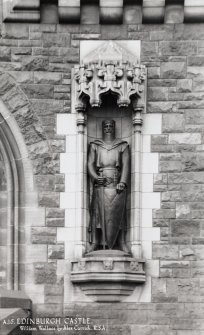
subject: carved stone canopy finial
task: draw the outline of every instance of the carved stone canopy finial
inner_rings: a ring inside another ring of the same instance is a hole
[[[90,55],[90,62],[86,56],[87,63],[83,63],[75,67],[75,79],[76,83],[75,94],[75,107],[77,111],[85,110],[89,100],[91,107],[100,107],[103,95],[109,92],[117,97],[117,103],[119,107],[125,107],[129,106],[132,100],[140,98],[141,99],[144,95],[146,74],[146,70],[145,66],[138,64],[137,59],[130,53],[113,41],[109,41],[101,46],[101,47]],[[131,62],[130,60],[135,60],[135,62]]]
[[[109,61],[137,63],[139,63],[139,62],[136,55],[131,52],[131,51],[126,49],[120,42],[121,41],[115,41],[109,40],[111,41],[106,41],[101,45],[97,48],[86,55],[83,60],[84,63],[97,63],[101,61]]]

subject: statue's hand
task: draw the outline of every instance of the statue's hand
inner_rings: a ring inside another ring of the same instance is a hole
[[[104,185],[106,182],[106,178],[102,176],[98,176],[96,181],[98,185]]]
[[[119,183],[118,183],[116,187],[117,191],[117,193],[121,193],[126,187],[126,184],[122,182],[121,182]]]

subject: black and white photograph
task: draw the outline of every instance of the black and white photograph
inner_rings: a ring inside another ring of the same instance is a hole
[[[0,0],[0,335],[204,335],[204,0]]]

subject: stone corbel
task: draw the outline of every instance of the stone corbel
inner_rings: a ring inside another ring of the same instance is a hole
[[[144,268],[144,260],[140,259],[135,259],[120,251],[110,250],[103,253],[100,251],[93,252],[86,255],[83,260],[77,259],[71,261],[71,279],[72,283],[79,285],[83,292],[95,302],[119,302],[128,296],[133,293],[136,285],[145,283],[146,279]]]
[[[123,18],[124,24],[141,24],[142,22],[142,8],[143,0],[124,0]]]
[[[119,24],[123,23],[123,0],[100,0],[100,23],[111,24]]]
[[[81,0],[81,24],[99,24],[99,0]]]
[[[166,0],[165,5],[166,3],[165,16],[165,20],[164,20],[166,24],[172,24],[179,23],[183,23],[184,19],[184,1],[186,0]]]
[[[143,0],[143,23],[152,23],[150,24],[157,23],[162,23],[164,22],[165,8],[165,0],[153,0],[155,1],[149,0]]]
[[[59,22],[62,23],[80,23],[81,7],[80,0],[59,0],[58,3]]]
[[[40,0],[3,0],[3,21],[6,22],[27,22],[31,23],[32,22],[39,22],[40,20]]]
[[[203,0],[185,0],[184,5],[184,22],[187,23],[203,23],[204,21],[204,5]]]

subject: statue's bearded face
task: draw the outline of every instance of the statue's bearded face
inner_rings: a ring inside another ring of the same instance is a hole
[[[108,122],[105,122],[103,125],[103,130],[104,134],[114,134],[115,132],[115,126],[114,122],[110,122],[112,121]]]

